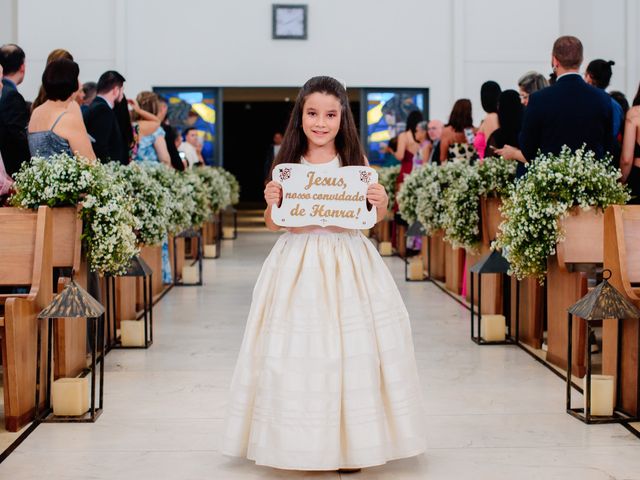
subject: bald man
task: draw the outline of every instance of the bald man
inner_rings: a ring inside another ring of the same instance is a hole
[[[428,135],[433,145],[429,157],[428,163],[435,162],[439,163],[440,153],[440,139],[443,131],[444,125],[442,121],[438,120],[431,120],[428,124]]]

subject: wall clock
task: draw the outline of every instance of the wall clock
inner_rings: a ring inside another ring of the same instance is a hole
[[[307,39],[307,5],[279,4],[274,4],[272,7],[272,39]]]

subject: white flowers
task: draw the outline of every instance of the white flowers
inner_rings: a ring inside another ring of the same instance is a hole
[[[389,199],[388,208],[391,209],[393,208],[395,201],[395,193],[396,183],[398,176],[400,172],[400,165],[389,167],[382,167],[377,170],[378,174],[378,183],[384,187]]]
[[[82,204],[81,214],[84,222],[83,239],[85,243],[91,268],[102,274],[116,275],[124,272],[128,266],[131,258],[138,253],[138,243],[153,244],[161,242],[168,233],[175,233],[194,226],[200,226],[213,210],[211,200],[216,199],[215,209],[223,208],[238,198],[239,187],[232,175],[222,169],[206,168],[215,172],[216,181],[205,185],[198,173],[190,172],[180,173],[158,164],[135,164],[124,167],[118,164],[89,164],[82,159],[63,154],[47,157],[34,157],[29,163],[25,163],[16,177],[15,187],[16,192],[10,200],[13,205],[25,208],[36,208],[40,205],[47,205],[51,207]]]
[[[564,238],[557,220],[566,214],[574,205],[586,210],[593,207],[603,209],[613,204],[625,204],[630,198],[626,187],[617,182],[621,172],[610,164],[610,159],[598,160],[593,152],[580,149],[572,153],[566,145],[559,155],[541,155],[534,160],[523,177],[510,189],[508,197],[503,202],[502,213],[505,220],[500,227],[500,231],[494,248],[505,248],[505,254],[511,265],[512,273],[519,279],[529,276],[535,276],[542,282],[546,273],[547,258],[555,252],[555,245]]]

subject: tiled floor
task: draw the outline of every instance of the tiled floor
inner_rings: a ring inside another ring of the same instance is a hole
[[[156,306],[154,344],[149,351],[113,351],[107,358],[105,412],[95,425],[41,425],[0,467],[0,478],[15,480],[49,478],[58,480],[75,479],[249,479],[340,478],[336,472],[287,472],[256,466],[247,460],[231,460],[218,453],[229,382],[242,336],[254,281],[275,236],[267,233],[242,233],[236,241],[224,241],[222,259],[205,261],[205,286],[201,288],[175,288]],[[397,280],[411,315],[417,356],[428,416],[428,453],[419,457],[394,462],[343,478],[384,479],[583,479],[640,479],[640,441],[620,426],[586,426],[564,413],[564,382],[516,347],[478,347],[468,339],[468,312],[429,283],[404,283],[402,261],[392,258],[386,260]]]

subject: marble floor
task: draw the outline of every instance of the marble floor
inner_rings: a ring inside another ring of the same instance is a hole
[[[252,289],[262,262],[276,238],[272,233],[242,233],[236,241],[224,241],[222,258],[205,262],[205,286],[200,288],[175,288],[156,306],[154,345],[147,351],[112,351],[106,361],[105,412],[96,424],[47,424],[39,426],[0,466],[0,478],[18,480],[49,478],[59,480],[84,479],[288,479],[307,478],[340,479],[337,472],[290,472],[255,466],[251,461],[227,459],[218,453],[229,383],[243,332]],[[468,312],[430,283],[404,283],[402,262],[395,257],[386,260],[397,281],[411,315],[417,356],[428,417],[427,452],[419,457],[397,461],[342,478],[383,479],[510,479],[640,479],[640,440],[617,425],[587,426],[564,413],[564,382],[521,350],[508,346],[478,347],[468,339]]]

